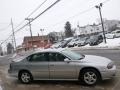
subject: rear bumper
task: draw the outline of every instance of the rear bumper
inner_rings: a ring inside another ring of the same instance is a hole
[[[108,69],[105,71],[103,71],[101,72],[102,80],[110,79],[115,77],[116,75],[116,67],[115,65],[112,69]]]

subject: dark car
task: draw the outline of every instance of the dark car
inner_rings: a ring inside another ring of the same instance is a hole
[[[90,36],[90,39],[88,41],[89,45],[92,46],[100,44],[102,41],[103,43],[103,39],[102,35],[93,35],[95,36]]]

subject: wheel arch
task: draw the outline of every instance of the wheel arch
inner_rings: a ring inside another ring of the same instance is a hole
[[[31,74],[33,80],[33,78],[32,73],[28,70],[24,69],[20,69],[22,70],[19,70],[18,75],[18,79],[20,75],[22,72],[27,72]]]
[[[99,78],[101,81],[102,77],[100,72],[97,68],[93,67],[85,67],[81,69],[79,73],[79,78],[78,78],[80,81],[82,73],[86,70],[91,70],[91,69],[96,71],[99,75]]]

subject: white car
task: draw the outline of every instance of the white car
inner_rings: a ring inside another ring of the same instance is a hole
[[[112,32],[105,35],[107,37],[105,38],[111,39],[115,38],[120,37],[120,30],[116,30]]]
[[[62,44],[62,42],[59,42],[54,44],[50,47],[53,48],[60,48]]]
[[[73,47],[77,45],[77,41],[79,40],[77,37],[76,39],[72,39],[67,45],[69,47]]]
[[[120,37],[120,30],[115,30],[117,31],[113,31],[112,34],[114,34],[114,38]]]

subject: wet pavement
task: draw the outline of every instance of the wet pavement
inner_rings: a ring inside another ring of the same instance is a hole
[[[9,65],[8,57],[0,58],[0,85],[2,86],[3,90],[120,90],[120,50],[80,50],[76,52],[79,52],[77,53],[87,54],[98,55],[102,56],[106,56],[106,57],[111,59],[116,62],[117,68],[117,73],[116,77],[110,80],[103,81],[94,86],[86,86],[77,81],[34,81],[30,84],[23,84],[21,83],[15,78],[10,77],[7,72]]]

